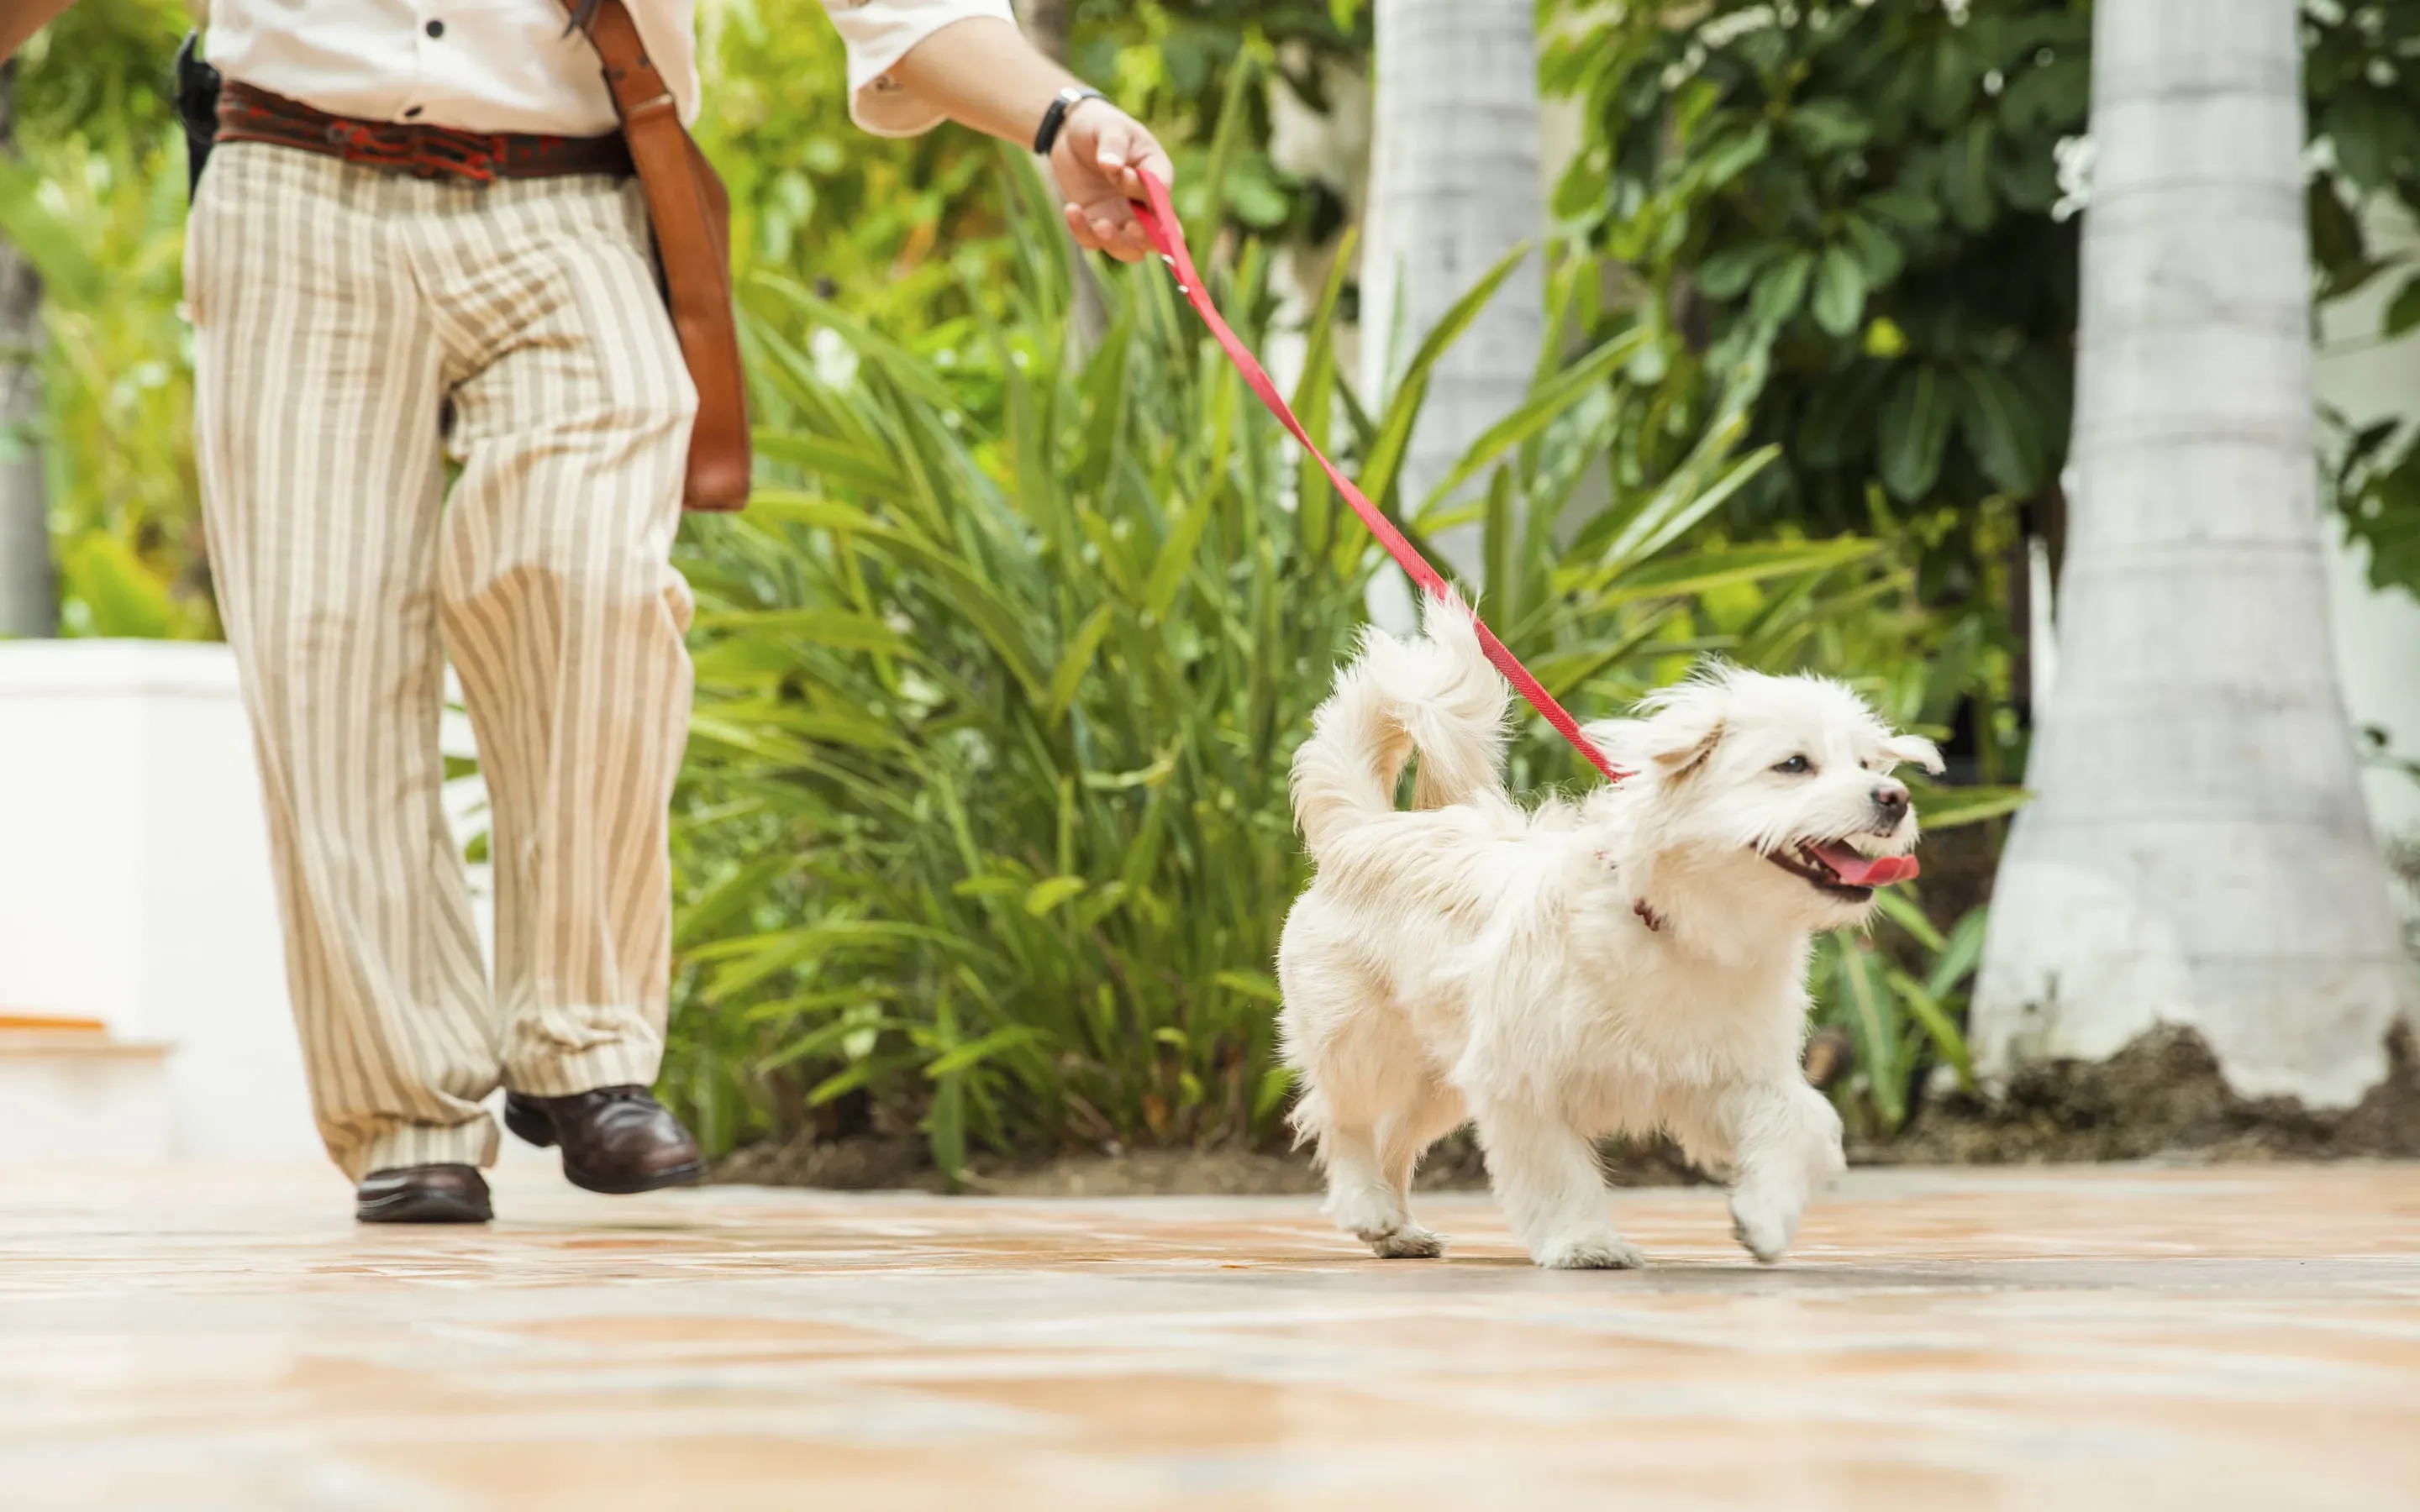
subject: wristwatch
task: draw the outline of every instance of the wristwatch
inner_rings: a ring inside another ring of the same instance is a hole
[[[1068,115],[1076,105],[1085,100],[1107,99],[1099,90],[1088,87],[1070,86],[1060,91],[1045,113],[1033,142],[1033,152],[1038,156],[1047,156],[1055,145]]]

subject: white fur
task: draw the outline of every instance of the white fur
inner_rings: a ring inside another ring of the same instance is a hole
[[[1900,762],[1939,765],[1931,743],[1894,733],[1844,686],[1717,668],[1644,702],[1636,718],[1590,727],[1627,779],[1524,813],[1500,785],[1507,687],[1482,656],[1466,609],[1440,600],[1415,642],[1372,634],[1322,708],[1294,764],[1294,803],[1318,874],[1288,918],[1279,954],[1284,1051],[1302,1087],[1293,1120],[1327,1172],[1327,1211],[1383,1257],[1434,1257],[1443,1242],[1412,1218],[1407,1189],[1418,1160],[1436,1139],[1475,1119],[1496,1193],[1518,1239],[1542,1267],[1606,1269],[1642,1263],[1610,1221],[1593,1142],[1604,1135],[1668,1133],[1698,1164],[1730,1172],[1734,1232],[1760,1261],[1783,1255],[1810,1195],[1842,1168],[1839,1119],[1800,1073],[1811,934],[1864,921],[1872,904],[1825,892],[1764,857],[1803,841],[1846,840],[1869,855],[1905,854],[1916,840],[1912,810],[1894,825],[1874,800]],[[1419,759],[1412,810],[1395,809],[1396,782],[1415,748]],[[1773,770],[1796,755],[1816,768],[1800,776]],[[1659,919],[1653,930],[1634,910],[1643,902]]]

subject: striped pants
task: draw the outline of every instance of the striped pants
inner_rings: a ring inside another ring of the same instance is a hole
[[[509,181],[484,188],[396,176],[278,147],[227,144],[211,156],[188,233],[186,299],[198,336],[196,429],[211,573],[242,677],[262,776],[295,1011],[323,1142],[349,1175],[427,1163],[490,1164],[498,1134],[481,1104],[498,1086],[550,1096],[654,1079],[661,1054],[669,970],[668,802],[683,748],[690,694],[688,588],[669,564],[694,396],[659,295],[638,187],[597,177]],[[493,984],[481,960],[464,872],[442,808],[439,725],[447,656],[458,673],[491,803],[498,933]]]

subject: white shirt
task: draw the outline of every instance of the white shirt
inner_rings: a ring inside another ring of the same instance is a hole
[[[578,31],[566,35],[569,14],[561,0],[210,0],[204,56],[225,76],[334,114],[363,119],[431,124],[475,131],[590,136],[611,133],[618,125],[594,48]],[[898,85],[889,72],[910,49],[939,28],[975,16],[1015,22],[1008,0],[822,0],[845,43],[851,116],[862,128],[880,135],[913,136],[939,122],[940,111]],[[690,122],[698,116],[700,91],[694,33],[696,0],[626,0],[650,55]]]

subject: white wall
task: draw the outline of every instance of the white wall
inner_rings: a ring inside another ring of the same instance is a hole
[[[195,1158],[279,1159],[319,1155],[285,991],[282,950],[250,742],[226,647],[135,641],[0,642],[0,1004],[30,1012],[99,1017],[116,1039],[166,1043],[173,1154]]]
[[[166,1045],[167,1134],[102,1147],[88,1133],[103,1124],[149,1125],[111,1113],[149,1068],[135,1057],[19,1057],[0,1079],[13,1115],[32,1116],[34,1088],[46,1087],[61,1116],[41,1121],[96,1157],[141,1148],[185,1159],[320,1160],[291,1017],[256,771],[231,652],[225,646],[143,641],[0,642],[0,1010],[102,1019],[115,1041]],[[484,790],[475,775],[448,787],[448,809],[463,835],[483,825]],[[481,944],[493,948],[487,867],[471,869]],[[442,733],[448,754],[475,754],[467,721],[450,713]],[[554,1157],[506,1139],[505,1157],[539,1163]]]

